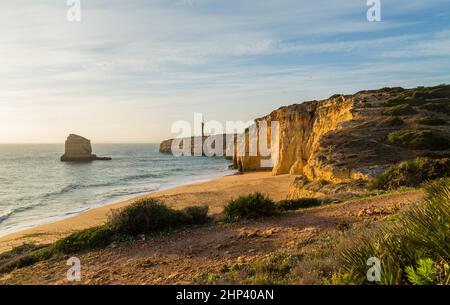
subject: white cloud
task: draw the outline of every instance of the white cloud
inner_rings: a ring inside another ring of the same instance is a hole
[[[11,125],[12,115],[42,124],[41,134],[55,129],[63,130],[65,120],[50,119],[54,116],[41,109],[72,116],[74,127],[77,121],[87,123],[94,129],[112,128],[124,113],[135,120],[124,118],[123,125],[127,125],[138,134],[143,128],[154,126],[143,113],[135,113],[133,109],[151,111],[147,116],[153,115],[162,118],[185,116],[201,107],[224,118],[237,115],[231,106],[241,106],[245,121],[265,113],[281,104],[330,95],[336,91],[350,91],[380,85],[437,82],[450,75],[448,70],[449,32],[435,30],[433,36],[426,33],[411,33],[408,29],[424,21],[408,18],[390,19],[376,25],[365,20],[366,1],[331,0],[315,1],[281,0],[252,1],[172,0],[134,1],[82,1],[82,21],[78,23],[67,23],[65,1],[39,1],[5,0],[0,5],[0,107],[7,108],[9,115],[0,120],[0,128]],[[429,7],[445,4],[445,1],[408,1],[408,7],[404,1],[392,0],[383,7],[387,16],[398,14],[402,16],[419,12]],[[106,104],[108,116],[97,121],[85,121],[86,111],[101,114]],[[428,56],[428,60],[416,61],[417,56]],[[48,138],[57,139],[54,133],[48,132]],[[153,132],[152,137],[158,141],[158,132]],[[17,120],[12,124],[21,125],[23,121]]]

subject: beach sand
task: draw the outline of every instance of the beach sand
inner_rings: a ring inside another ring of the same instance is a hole
[[[288,191],[289,184],[294,180],[294,176],[286,175],[274,176],[269,172],[254,172],[240,175],[235,175],[227,176],[206,182],[197,183],[181,186],[166,190],[136,197],[131,199],[90,210],[73,217],[10,234],[0,238],[0,253],[11,249],[24,243],[33,243],[40,244],[51,243],[58,239],[80,230],[95,226],[101,225],[106,221],[111,209],[116,209],[128,205],[138,198],[152,197],[161,199],[169,206],[175,208],[182,208],[193,205],[208,205],[210,209],[210,214],[220,213],[224,205],[232,198],[255,192],[261,192],[266,194],[275,200],[279,200],[284,199]]]

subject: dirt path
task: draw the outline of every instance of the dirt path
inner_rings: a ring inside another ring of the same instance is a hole
[[[353,224],[362,222],[368,218],[379,219],[421,199],[424,195],[419,191],[386,195],[352,201],[342,204],[326,206],[295,212],[264,220],[243,222],[229,225],[217,225],[187,230],[166,235],[150,237],[146,240],[131,242],[125,242],[100,250],[79,254],[82,266],[82,284],[160,284],[191,283],[195,275],[201,273],[214,273],[224,264],[231,264],[236,261],[247,262],[280,249],[293,247],[297,243],[327,230],[334,230],[342,222]],[[66,273],[69,267],[65,265],[69,256],[56,258],[1,276],[0,283],[43,284],[67,284]]]

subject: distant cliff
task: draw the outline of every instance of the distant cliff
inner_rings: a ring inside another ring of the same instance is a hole
[[[229,143],[227,143],[227,137],[233,137],[230,135],[220,134],[222,135],[213,135],[211,138],[212,143],[211,146],[212,149],[216,149],[215,148],[216,143],[221,143],[222,147],[223,147],[222,152],[222,156],[227,156],[227,148],[229,151],[230,158],[231,158],[233,147],[233,141],[228,139]],[[180,150],[182,147],[183,140],[188,143],[190,142],[191,154],[194,155],[195,143],[201,140],[203,144],[208,138],[206,135],[203,140],[199,137],[184,138],[178,139],[180,142]],[[160,144],[159,153],[172,154],[172,146],[174,139],[163,140]]]

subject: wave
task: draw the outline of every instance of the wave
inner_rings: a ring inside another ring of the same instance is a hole
[[[148,173],[147,174],[133,175],[125,177],[119,180],[123,182],[129,181],[132,181],[144,179],[151,178],[160,178],[164,176],[164,174],[160,174]]]
[[[33,209],[35,207],[33,206],[23,206],[21,207],[17,207],[9,210],[5,213],[0,215],[0,223],[4,222],[6,220],[12,216],[18,213]]]
[[[54,196],[60,195],[77,190],[83,188],[104,187],[111,186],[117,184],[114,182],[108,182],[104,183],[84,184],[70,184],[64,187],[59,190],[52,192],[48,192],[42,195],[42,197],[46,198]]]

